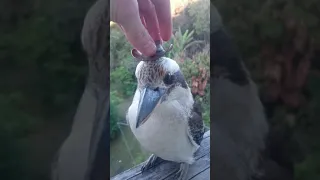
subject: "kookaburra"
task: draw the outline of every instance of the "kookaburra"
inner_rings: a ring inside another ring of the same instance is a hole
[[[163,56],[165,51],[158,42],[158,50],[155,56],[151,58],[142,60],[137,66],[135,73],[138,85],[131,105],[128,110],[127,117],[131,129],[133,133],[142,146],[152,154],[146,163],[142,168],[142,171],[153,165],[157,158],[170,161],[181,163],[180,170],[175,174],[177,180],[184,180],[187,174],[188,168],[194,161],[194,154],[198,149],[204,133],[204,126],[200,111],[195,103],[189,87],[182,73],[178,64],[173,60]],[[143,56],[137,55],[137,51],[132,51],[133,55],[138,58],[143,59]]]

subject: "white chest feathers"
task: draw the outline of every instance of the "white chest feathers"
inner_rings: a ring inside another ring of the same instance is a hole
[[[193,140],[189,131],[188,123],[188,119],[194,103],[190,90],[188,90],[178,87],[171,92],[166,101],[157,106],[146,122],[136,129],[136,119],[140,94],[139,90],[136,91],[135,96],[131,105],[128,110],[127,119],[130,125],[130,127],[133,133],[142,146],[148,151],[165,160],[180,162],[185,162],[191,164],[193,163],[193,154],[199,147]]]

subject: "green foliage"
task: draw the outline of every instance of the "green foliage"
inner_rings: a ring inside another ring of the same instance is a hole
[[[25,170],[23,162],[23,158],[25,154],[23,154],[24,150],[24,146],[21,145],[17,139],[12,137],[8,135],[8,132],[3,131],[1,127],[0,130],[0,147],[1,145],[0,154],[0,178],[3,179],[17,180],[21,178],[24,174]]]
[[[202,0],[194,3],[193,3],[187,7],[187,11],[191,20],[193,27],[195,31],[198,36],[202,36],[202,38],[208,42],[209,42],[210,38],[209,39],[210,27],[210,13],[207,12],[210,12],[210,0]]]
[[[115,25],[113,25],[110,29],[110,69],[114,69],[117,67],[124,65],[124,63],[130,62],[133,59],[130,53],[132,48],[131,46],[126,39],[126,38],[122,31]],[[113,80],[112,77],[111,80]]]
[[[307,110],[307,117],[301,121],[297,121],[296,131],[300,138],[303,145],[304,145],[304,149],[307,153],[305,159],[301,162],[295,164],[295,180],[315,180],[319,179],[320,175],[320,163],[319,165],[320,159],[320,144],[319,137],[320,133],[319,129],[320,125],[320,121],[318,120],[320,115],[320,94],[318,93],[320,89],[320,78],[316,76],[309,76],[307,85],[311,92],[313,96],[312,101],[310,106]]]
[[[192,31],[186,30],[183,34],[180,27],[177,32],[176,32],[172,38],[172,42],[173,46],[172,50],[169,52],[168,57],[172,59],[180,58],[184,56],[185,55],[185,51],[187,46],[193,39],[193,37],[194,31]]]
[[[25,144],[21,143],[21,138],[25,137],[28,134],[36,129],[37,118],[33,117],[27,113],[20,109],[20,105],[23,100],[23,96],[19,93],[12,93],[8,95],[0,94],[0,148],[0,179],[18,179],[25,175],[25,163],[23,160],[25,156]]]
[[[187,71],[187,69],[192,73],[184,73],[190,76],[191,75],[196,75],[200,74],[199,70],[199,66],[200,68],[204,68],[207,73],[208,76],[210,76],[210,52],[209,45],[207,45],[203,50],[196,54],[194,56],[192,59],[195,63],[198,68],[194,68],[194,65],[189,67],[189,70],[187,66],[183,66],[183,71]],[[202,113],[203,119],[204,121],[207,126],[210,127],[210,77],[205,88],[205,95],[201,97],[199,96],[196,97],[196,99],[201,105],[203,109],[203,115]],[[191,77],[189,77],[185,79],[187,79],[189,80],[188,84],[192,83],[190,81]]]
[[[261,80],[262,66],[262,60],[259,55],[262,46],[266,44],[276,47],[285,40],[287,34],[284,27],[285,21],[287,14],[298,22],[303,22],[307,27],[308,31],[307,35],[312,37],[315,47],[319,49],[320,41],[319,33],[320,29],[319,19],[320,1],[312,0],[301,1],[295,0],[275,0],[265,1],[259,0],[253,1],[231,0],[227,1],[223,0],[214,0],[212,1],[219,10],[223,18],[224,24],[231,33],[239,48],[246,64],[255,80]],[[301,120],[294,122],[300,125],[295,126],[294,133],[303,132],[296,135],[305,143],[303,149],[307,149],[309,156],[302,162],[295,165],[295,179],[308,180],[319,179],[319,145],[318,133],[319,124],[317,122],[319,115],[312,118],[313,114],[319,111],[318,103],[312,107],[304,107],[305,109],[298,111],[304,111],[308,116],[303,119],[304,123],[297,123]],[[285,108],[279,107],[271,121],[272,125],[284,123],[287,112]],[[313,90],[313,99],[318,99],[314,96],[319,92]],[[300,115],[296,114],[297,120]],[[316,87],[313,87],[308,89],[311,90]],[[260,81],[257,81],[259,86]]]
[[[119,128],[117,124],[121,119],[120,120],[119,116],[120,118],[119,113],[117,110],[117,105],[122,101],[116,94],[118,93],[114,91],[111,91],[110,94],[110,138],[111,140],[115,138],[119,130]]]
[[[320,153],[314,153],[310,155],[309,155],[304,162],[301,163],[296,165],[295,168],[296,170],[295,175],[295,179],[298,180],[315,180],[319,179],[320,175],[319,163],[318,163],[320,160]]]
[[[301,20],[306,23],[312,37],[318,37],[320,28],[319,23],[319,18],[320,2],[312,0],[300,1],[277,0],[271,1],[264,1],[260,0],[254,1],[244,1],[232,0],[228,1],[220,0],[211,0],[219,10],[223,18],[223,21],[226,26],[231,32],[239,47],[245,60],[254,57],[263,43],[263,41],[268,41],[272,43],[275,43],[282,40],[285,34],[283,25],[280,21],[282,20],[284,14],[290,14],[299,21]],[[314,43],[318,44],[320,43],[320,39],[316,38]],[[283,9],[283,12],[279,11]]]
[[[149,156],[145,154],[140,152],[141,153],[136,153],[134,157],[135,157],[134,161],[134,165],[136,165],[140,164],[145,161],[146,161],[146,160],[148,157]]]
[[[133,59],[130,53],[131,51],[131,45],[127,41],[123,33],[119,28],[115,27],[111,27],[110,36],[110,70],[111,68],[110,77],[110,133],[111,139],[115,138],[119,131],[117,123],[122,120],[121,118],[125,112],[119,112],[118,109],[119,104],[123,102],[123,100],[133,96],[136,86],[136,82],[134,74],[136,63]]]
[[[209,45],[207,45],[203,50],[195,54],[192,58],[180,63],[178,64],[181,64],[181,69],[190,87],[192,83],[192,76],[198,76],[200,73],[199,68],[204,68],[207,73],[208,76],[210,76],[210,58]],[[195,100],[201,104],[203,110],[203,114],[202,115],[205,123],[209,128],[210,126],[210,82],[208,81],[206,86],[205,89],[205,95],[203,96],[196,96]]]
[[[79,9],[82,9],[82,16],[74,17],[65,17],[61,19],[54,13],[39,11],[34,10],[28,18],[22,18],[16,23],[14,28],[10,28],[10,24],[2,23],[2,26],[9,30],[6,32],[0,32],[1,37],[4,37],[0,44],[1,49],[0,53],[4,64],[1,68],[1,72],[11,70],[8,74],[12,76],[10,73],[22,76],[27,73],[29,78],[25,78],[26,81],[22,87],[15,84],[14,86],[22,89],[35,101],[45,104],[47,110],[51,110],[56,113],[56,110],[62,110],[74,105],[77,102],[82,90],[87,69],[86,65],[87,61],[82,50],[79,37],[84,14],[84,9],[79,6]],[[6,87],[11,86],[12,82],[3,81],[7,83],[1,85]],[[63,23],[73,21],[67,25]],[[22,81],[18,78],[13,81]],[[71,27],[75,25],[79,28]]]
[[[126,98],[132,96],[136,87],[136,81],[133,73],[129,72],[129,71],[126,67],[122,66],[120,66],[116,68],[110,73],[110,78],[111,86],[110,86],[112,90],[117,91],[117,96],[121,97],[122,98]]]
[[[203,112],[202,113],[203,120],[206,126],[209,127],[210,127],[210,84],[208,84],[205,91],[205,95],[201,97],[202,96],[196,96],[196,101],[200,103],[202,107]]]
[[[34,164],[34,162],[25,162],[25,158],[28,156],[26,149],[32,149],[33,143],[28,143],[32,134],[37,132],[45,123],[48,127],[49,119],[59,119],[55,116],[61,116],[75,109],[83,91],[87,69],[87,61],[82,49],[80,41],[81,26],[88,7],[94,1],[48,1],[42,2],[38,1],[14,2],[9,0],[5,0],[0,2],[0,38],[0,70],[1,74],[0,79],[0,157],[0,179],[6,179],[11,180],[24,178],[36,180],[29,168],[30,164]],[[45,151],[39,155],[40,161],[47,155]],[[34,175],[37,176],[38,171]]]
[[[196,53],[196,54],[191,57],[193,58],[186,58],[186,60],[182,61],[178,61],[178,63],[181,67],[182,72],[183,72],[186,79],[189,85],[191,85],[192,81],[191,83],[192,76],[196,76],[200,74],[200,72],[199,68],[204,68],[207,72],[209,75],[210,71],[210,58],[209,45],[208,45],[202,49],[203,50]]]
[[[9,135],[19,138],[23,137],[27,134],[28,134],[30,130],[35,130],[35,126],[37,121],[40,121],[34,117],[33,117],[22,110],[20,110],[19,105],[23,100],[23,96],[19,93],[12,93],[8,95],[0,94],[0,122],[2,125],[1,127],[4,131],[9,133]],[[20,113],[15,113],[18,112]]]

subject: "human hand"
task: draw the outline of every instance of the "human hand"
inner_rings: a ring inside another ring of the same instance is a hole
[[[110,20],[118,24],[124,32],[129,42],[139,51],[146,56],[151,56],[155,54],[156,50],[155,41],[160,40],[167,41],[171,38],[172,30],[172,24],[170,4],[170,0],[110,0],[110,8],[111,12],[110,16]]]

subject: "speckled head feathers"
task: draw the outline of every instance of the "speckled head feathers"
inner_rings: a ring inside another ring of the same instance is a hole
[[[140,62],[137,66],[135,73],[139,85],[142,86],[147,84],[152,85],[157,85],[157,86],[163,83],[163,78],[164,78],[166,74],[173,74],[181,70],[180,69],[180,68],[176,61],[166,57],[163,57],[155,61],[140,61]]]

